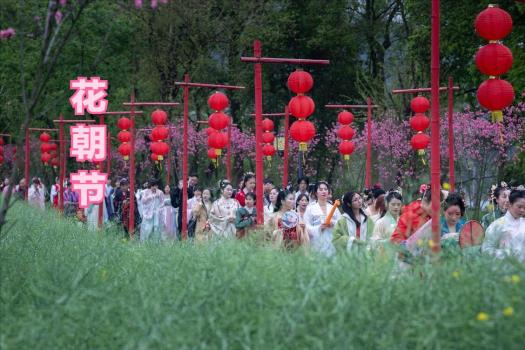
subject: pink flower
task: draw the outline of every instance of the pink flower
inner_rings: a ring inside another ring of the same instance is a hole
[[[0,39],[5,40],[12,38],[16,33],[15,29],[14,29],[10,27],[9,28],[2,30],[0,30]]]

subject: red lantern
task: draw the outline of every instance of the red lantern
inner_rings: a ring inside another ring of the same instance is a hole
[[[411,138],[411,145],[414,150],[422,150],[428,147],[428,146],[430,142],[430,138],[429,136],[425,134],[420,132],[415,135]]]
[[[475,61],[477,67],[481,73],[492,76],[498,76],[504,74],[512,67],[513,61],[512,53],[508,47],[498,43],[491,43],[480,48],[476,54]]]
[[[354,115],[351,112],[344,110],[338,114],[338,122],[343,125],[348,125],[352,123],[354,119]]]
[[[276,151],[273,145],[269,144],[265,144],[262,148],[262,152],[264,156],[266,156],[268,160],[271,160],[271,158],[276,152]]]
[[[117,123],[118,128],[121,130],[127,130],[131,128],[132,124],[131,120],[129,118],[125,117],[120,117]]]
[[[0,137],[0,146],[3,146],[5,144],[3,138]]]
[[[343,126],[337,131],[338,137],[344,140],[349,140],[353,138],[355,133],[353,129],[350,126],[346,125],[344,126]]]
[[[117,134],[117,138],[119,142],[130,142],[131,140],[131,134],[129,131],[123,130]]]
[[[169,146],[164,142],[156,142],[157,146],[156,152],[153,152],[161,156],[160,160],[162,160],[164,156],[168,154],[169,150]]]
[[[339,148],[339,153],[343,155],[345,160],[348,160],[350,155],[354,152],[355,146],[353,142],[349,141],[344,141],[340,143]]]
[[[207,154],[210,159],[216,159],[218,156],[215,149],[214,148],[210,148],[209,150],[208,148]]]
[[[168,128],[167,128],[163,126],[158,126],[154,128],[153,129],[151,133],[151,139],[154,141],[161,141],[167,139],[169,133]]]
[[[58,145],[55,143],[50,143],[49,146],[51,151],[56,151],[58,149]]]
[[[315,108],[315,104],[312,98],[308,96],[303,95],[299,95],[292,98],[289,103],[289,108],[290,114],[298,118],[306,118],[314,112]]]
[[[51,165],[56,169],[58,166],[59,168],[59,160],[57,158],[53,158],[51,161]]]
[[[312,139],[315,135],[315,126],[311,122],[304,120],[299,120],[294,122],[290,128],[290,134],[293,139],[299,143],[299,148],[302,152],[306,150],[307,142]]]
[[[40,149],[42,153],[49,153],[51,150],[51,144],[47,143],[43,143],[40,145]]]
[[[224,94],[220,92],[217,91],[211,95],[208,99],[208,104],[211,109],[216,111],[220,111],[223,110],[228,107],[229,103],[228,97]]]
[[[51,155],[48,153],[42,153],[41,158],[41,160],[46,166],[48,163],[51,159]]]
[[[489,7],[478,14],[475,20],[475,26],[477,34],[486,40],[493,41],[500,40],[507,36],[512,30],[512,17],[505,11],[499,8],[489,5]]]
[[[296,70],[289,75],[287,83],[288,88],[293,92],[297,94],[303,94],[309,91],[313,86],[314,82],[312,77],[309,73],[302,70]]]
[[[51,140],[51,136],[48,133],[44,132],[40,135],[40,137],[39,138],[41,142],[49,142]]]
[[[131,152],[131,145],[128,143],[123,143],[118,147],[118,151],[123,157],[123,159],[127,161]]]
[[[430,119],[423,114],[421,113],[416,113],[410,120],[410,125],[413,130],[420,132],[424,131],[429,127],[430,123]]]
[[[208,121],[208,125],[213,128],[217,130],[221,130],[225,128],[229,125],[230,121],[230,120],[229,116],[224,113],[220,112],[215,112],[210,115]]]
[[[209,138],[213,133],[218,132],[216,129],[209,127],[206,129],[206,133]]]
[[[274,125],[273,121],[267,118],[266,118],[262,120],[262,131],[265,132],[270,132],[274,130]]]
[[[150,156],[151,160],[155,162],[159,162],[157,161],[162,160],[162,157],[159,155],[155,153],[152,153]]]
[[[483,82],[479,87],[477,93],[477,97],[480,104],[484,107],[491,111],[499,111],[512,104],[514,97],[514,90],[511,84],[505,80],[499,79],[490,79]]]
[[[262,136],[263,143],[273,143],[275,138],[274,134],[271,132],[264,132]]]
[[[152,113],[151,118],[153,124],[158,125],[164,125],[167,123],[168,119],[167,113],[165,111],[158,109]]]
[[[418,96],[414,98],[411,101],[410,105],[413,112],[418,113],[425,113],[430,107],[430,103],[428,99],[422,96]]]
[[[208,138],[208,146],[211,148],[215,148],[219,155],[220,155],[221,149],[225,147],[228,143],[228,136],[226,133],[222,132],[217,132],[213,134]]]

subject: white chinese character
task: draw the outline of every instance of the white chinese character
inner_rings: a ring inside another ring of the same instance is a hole
[[[107,111],[108,101],[104,98],[108,95],[105,90],[108,88],[108,84],[107,80],[100,80],[100,77],[93,77],[89,80],[84,77],[77,77],[77,80],[70,80],[70,89],[77,90],[69,100],[71,105],[75,111],[75,115],[84,115],[85,108],[91,114],[103,114]]]
[[[107,125],[97,125],[87,126],[84,124],[78,124],[70,128],[71,138],[70,156],[76,158],[79,162],[88,161],[102,161],[106,159],[107,155],[107,151],[106,147],[107,141]]]
[[[79,208],[87,208],[91,204],[100,204],[104,199],[104,191],[108,176],[107,173],[100,173],[96,170],[89,172],[85,170],[79,170],[78,173],[71,173],[70,178],[73,190],[79,193]]]

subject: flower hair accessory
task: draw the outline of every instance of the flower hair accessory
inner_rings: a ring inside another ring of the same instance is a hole
[[[426,191],[430,189],[430,186],[426,184],[422,184],[421,186],[420,184],[419,192],[420,194],[424,194]]]

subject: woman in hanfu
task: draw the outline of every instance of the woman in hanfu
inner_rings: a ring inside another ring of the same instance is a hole
[[[525,262],[525,190],[521,185],[521,189],[515,189],[510,192],[509,199],[510,206],[504,216],[496,220],[487,228],[484,241],[482,247],[482,251],[501,259],[510,256],[516,257],[520,262]]]
[[[307,245],[309,241],[308,235],[307,235],[299,224],[299,215],[293,209],[295,199],[295,195],[289,191],[280,191],[277,197],[274,214],[269,222],[269,226],[272,231],[272,237],[277,244],[288,250]]]
[[[367,241],[372,230],[372,223],[363,210],[363,200],[360,194],[356,192],[348,192],[343,197],[341,206],[343,213],[342,217],[337,222],[333,231],[333,241],[334,245],[338,251],[351,251],[354,246],[365,246]]]
[[[509,198],[510,190],[505,182],[501,182],[500,186],[493,185],[491,189],[491,202],[492,210],[488,213],[483,216],[481,222],[485,230],[488,228],[491,223],[504,216],[508,208],[509,204]]]
[[[161,229],[160,212],[164,202],[164,193],[158,189],[158,181],[154,179],[148,182],[149,187],[141,193],[140,200],[142,204],[142,220],[140,230],[140,240],[143,241],[152,238],[157,240],[161,240]]]
[[[195,236],[195,240],[198,242],[208,241],[210,238],[210,229],[208,221],[210,212],[213,204],[212,202],[211,191],[210,189],[204,189],[202,192],[202,196],[200,201],[196,203],[192,210],[192,216],[196,221]]]
[[[387,211],[383,216],[376,221],[372,235],[371,240],[378,242],[388,242],[391,236],[397,225],[401,211],[402,203],[403,198],[400,192],[394,191],[389,191],[385,198]]]
[[[212,208],[209,214],[209,222],[212,233],[212,237],[225,238],[234,238],[236,234],[235,220],[236,216],[236,212],[239,207],[239,203],[236,199],[232,198],[233,188],[230,182],[226,180],[221,180],[219,184],[221,194],[219,198],[213,203]]]
[[[168,239],[176,239],[177,227],[177,212],[171,204],[170,189],[169,185],[165,185],[164,192],[163,204],[160,211],[160,222],[161,220],[163,238]]]
[[[239,190],[235,196],[235,198],[239,203],[240,206],[243,207],[245,206],[245,198],[248,193],[253,193],[255,190],[256,181],[255,180],[255,175],[252,173],[248,173],[244,175],[243,179],[239,188]]]
[[[320,253],[326,256],[333,256],[335,253],[335,249],[332,243],[332,230],[336,222],[340,219],[341,215],[337,208],[336,208],[332,217],[329,223],[324,222],[332,209],[332,205],[328,201],[329,186],[327,182],[321,181],[316,183],[314,190],[316,201],[310,204],[307,208],[304,214],[304,219],[307,232],[312,250]]]
[[[457,193],[450,193],[444,201],[444,212],[441,218],[441,244],[442,248],[459,247],[459,233],[461,229],[466,222],[464,218],[465,212],[465,205],[461,196]]]
[[[310,202],[310,197],[306,194],[301,194],[298,196],[296,196],[296,203],[295,210],[299,216],[299,224],[303,230],[304,231],[306,232],[306,229],[304,219],[304,214]]]
[[[268,204],[264,206],[264,213],[263,211],[264,217],[264,222],[265,226],[271,219],[275,210],[275,206],[279,192],[278,188],[273,188],[269,193],[269,202]]]

